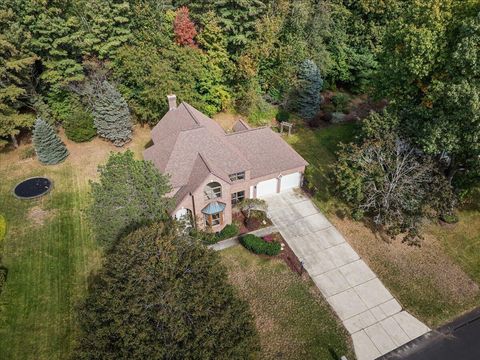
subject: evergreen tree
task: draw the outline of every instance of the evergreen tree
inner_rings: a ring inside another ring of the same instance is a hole
[[[17,141],[15,136],[19,133],[20,128],[28,128],[32,126],[34,121],[34,116],[27,114],[23,114],[19,111],[28,96],[26,89],[32,65],[37,58],[34,56],[24,53],[17,45],[23,41],[23,32],[17,26],[14,21],[15,15],[11,9],[5,10],[0,9],[0,147],[7,145],[7,140],[1,138],[10,138],[16,148]]]
[[[130,29],[130,21],[132,14],[130,6],[128,2],[118,2],[99,0],[78,0],[74,2],[74,13],[81,18],[81,41],[80,45],[83,53],[88,56],[96,55],[101,59],[110,58],[114,56],[118,48],[129,41],[132,37]]]
[[[38,158],[42,163],[50,165],[57,164],[65,160],[69,153],[65,145],[56,133],[54,128],[42,119],[37,117],[33,133],[33,141],[36,153]]]
[[[82,331],[76,355],[80,359],[251,359],[258,348],[258,339],[253,320],[246,303],[240,299],[234,289],[228,282],[226,271],[220,262],[219,256],[188,236],[177,231],[171,221],[141,228],[121,239],[105,258],[105,264],[94,278],[85,303],[80,310],[79,317]]]
[[[171,190],[168,179],[165,175],[160,174],[151,162],[140,160],[135,160],[132,151],[118,154],[112,153],[109,158],[106,165],[99,167],[99,183],[91,182],[93,201],[89,213],[98,241],[108,247],[113,242],[120,236],[145,223],[167,219],[170,201],[163,196]]]
[[[117,146],[122,146],[131,140],[132,134],[132,125],[130,117],[130,112],[126,101],[113,85],[106,80],[97,79],[93,79],[87,87],[87,92],[90,94],[92,103],[92,112],[94,116],[94,124],[99,136],[103,137],[113,142]]]
[[[320,91],[322,90],[323,82],[317,65],[311,60],[305,60],[300,66],[298,75],[299,85],[297,103],[297,108],[300,115],[307,121],[311,120],[318,112],[321,102]]]

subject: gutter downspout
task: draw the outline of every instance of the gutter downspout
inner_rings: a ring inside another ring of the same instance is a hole
[[[192,200],[193,216],[192,215],[193,219],[192,220],[194,228],[197,229],[196,214],[196,210],[194,197],[192,193],[190,191],[189,195],[190,195]]]

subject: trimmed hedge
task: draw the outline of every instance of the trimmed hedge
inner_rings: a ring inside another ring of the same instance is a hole
[[[247,249],[252,252],[256,254],[263,254],[271,256],[275,256],[279,254],[281,250],[281,244],[277,242],[267,242],[259,237],[252,234],[247,234],[240,239],[240,243]]]
[[[227,224],[217,235],[218,241],[234,237],[238,235],[239,231],[239,229],[237,225],[233,224]]]

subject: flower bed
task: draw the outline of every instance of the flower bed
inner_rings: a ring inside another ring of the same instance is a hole
[[[240,235],[263,228],[273,225],[272,224],[271,220],[267,217],[260,214],[257,216],[254,215],[252,219],[248,222],[245,216],[241,211],[237,211],[232,214],[233,222],[238,226]],[[256,211],[251,211],[254,212]]]

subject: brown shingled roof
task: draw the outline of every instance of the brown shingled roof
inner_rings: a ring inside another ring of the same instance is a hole
[[[251,129],[243,122],[238,124],[238,131],[227,135],[217,123],[186,103],[182,103],[178,108],[169,111],[155,127],[152,131],[153,146],[145,150],[144,159],[152,161],[161,172],[170,174],[172,187],[180,189],[177,194],[193,191],[193,187],[205,179],[207,171],[230,183],[229,174],[250,170],[253,178],[280,172],[306,165],[306,161],[275,133],[270,128],[261,128]]]
[[[295,168],[308,165],[308,163],[276,133],[266,126],[262,128],[256,128],[246,131],[236,132],[226,135],[228,141],[242,152],[251,165],[251,177],[254,178],[289,170]]]

